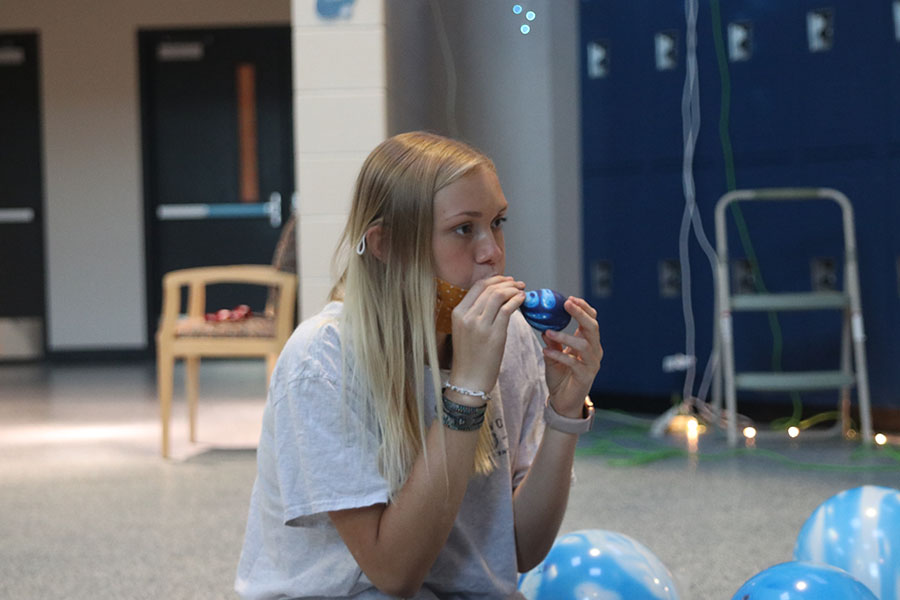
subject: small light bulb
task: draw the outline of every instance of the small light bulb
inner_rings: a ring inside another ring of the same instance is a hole
[[[699,437],[699,425],[697,419],[694,417],[690,417],[686,420],[685,429],[686,438],[692,449],[696,449],[696,445]]]
[[[794,426],[792,426],[787,429],[788,434],[791,438],[795,438],[799,435],[800,431],[798,427]]]
[[[757,429],[751,426],[748,426],[743,429],[743,434],[746,438],[750,439],[754,439],[756,437],[757,433]]]
[[[874,440],[876,444],[881,445],[885,445],[887,441],[887,439],[886,435],[882,433],[879,433],[874,436]]]
[[[515,4],[512,9],[513,13],[517,15],[521,14],[522,10],[523,10],[521,5],[517,4]]]
[[[523,35],[527,35],[531,30],[530,26],[526,24],[523,24],[520,28],[520,30]]]
[[[528,11],[525,16],[528,21],[533,21],[536,17],[536,15],[534,11]]]

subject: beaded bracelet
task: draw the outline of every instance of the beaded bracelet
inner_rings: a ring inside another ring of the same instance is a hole
[[[474,431],[480,428],[483,423],[485,418],[486,404],[479,407],[466,406],[453,402],[444,395],[442,396],[443,408],[443,424],[452,430],[459,431]]]
[[[487,402],[491,400],[490,394],[484,391],[474,391],[469,389],[456,386],[447,381],[443,383],[443,389],[449,389],[462,395],[481,398]]]

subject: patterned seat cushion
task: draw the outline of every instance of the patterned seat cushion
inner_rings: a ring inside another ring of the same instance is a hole
[[[181,318],[176,325],[175,332],[176,337],[275,337],[275,324],[274,319],[266,317],[253,316],[239,321],[207,321],[202,318]]]

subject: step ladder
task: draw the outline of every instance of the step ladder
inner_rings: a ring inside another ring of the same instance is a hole
[[[842,192],[827,188],[771,188],[729,191],[719,199],[715,209],[717,248],[715,348],[719,361],[713,393],[713,404],[716,412],[721,413],[721,397],[723,384],[725,393],[727,442],[731,446],[737,445],[738,435],[736,396],[738,390],[759,391],[806,391],[840,389],[841,421],[835,428],[838,433],[849,429],[850,389],[856,386],[861,425],[860,435],[864,444],[871,445],[873,435],[865,348],[865,339],[861,306],[852,204]],[[732,294],[730,290],[725,210],[731,203],[739,201],[804,201],[830,199],[840,206],[842,213],[844,241],[844,291],[797,293]],[[732,313],[739,311],[807,311],[811,310],[841,310],[843,315],[840,370],[833,371],[775,372],[735,372]],[[851,362],[851,344],[854,358]]]

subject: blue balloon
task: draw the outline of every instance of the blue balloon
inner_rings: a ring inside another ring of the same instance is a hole
[[[778,564],[759,573],[747,581],[732,598],[732,600],[877,600],[865,585],[843,570],[827,565],[815,563],[794,561]]]
[[[881,600],[900,600],[900,490],[877,486],[862,486],[841,492],[822,503],[812,514],[800,530],[794,550],[794,559],[828,564],[846,571],[863,583]]]
[[[582,530],[564,535],[557,539],[543,562],[534,569],[520,577],[518,590],[530,600],[606,600],[611,599],[634,600],[678,600],[678,595],[670,572],[656,556],[640,543],[623,534],[601,530]]]
[[[571,317],[564,307],[566,298],[556,291],[544,288],[537,290],[527,291],[525,300],[520,309],[528,323],[534,328],[540,331],[551,329],[559,331],[565,328],[570,321]]]

